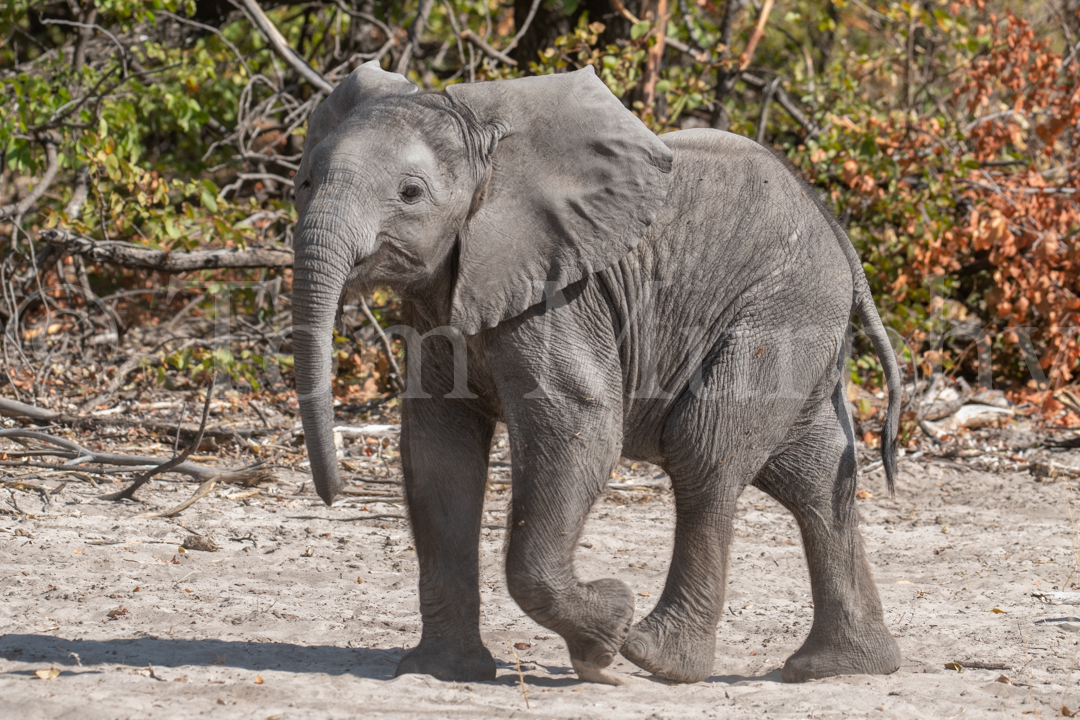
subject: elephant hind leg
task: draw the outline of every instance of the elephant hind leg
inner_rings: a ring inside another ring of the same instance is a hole
[[[900,668],[901,652],[885,624],[881,602],[864,552],[855,502],[856,474],[854,439],[842,385],[838,383],[830,402],[824,403],[805,437],[770,462],[754,483],[794,513],[799,525],[809,567],[815,611],[812,629],[802,647],[788,659],[781,674],[786,682],[799,682],[836,675],[859,674],[890,674]]]
[[[795,388],[788,392],[770,392],[769,381],[776,376],[775,364],[747,362],[769,340],[763,335],[746,332],[720,351],[714,362],[703,372],[702,385],[694,391],[688,389],[677,402],[665,425],[663,443],[664,467],[671,476],[675,498],[676,518],[674,548],[664,591],[651,613],[632,628],[620,652],[636,665],[656,675],[678,682],[702,681],[712,674],[715,658],[716,630],[724,605],[730,546],[734,535],[734,521],[739,495],[762,469],[805,403],[806,388]]]
[[[668,467],[675,491],[676,515],[675,541],[669,572],[662,595],[653,610],[630,630],[621,652],[629,661],[654,674],[675,682],[696,682],[706,679],[712,674],[715,656],[716,628],[723,610],[729,551],[738,496],[749,480],[749,474],[742,480],[738,471],[718,472],[713,468],[695,473],[692,478]]]

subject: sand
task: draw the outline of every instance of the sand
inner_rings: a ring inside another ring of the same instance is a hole
[[[19,508],[29,516],[0,516],[0,718],[393,718],[430,717],[647,718],[1017,717],[1026,712],[1056,717],[1061,707],[1080,708],[1077,663],[1080,608],[1048,602],[1048,595],[1080,584],[1074,487],[1070,481],[1039,482],[1027,472],[985,472],[925,458],[901,460],[896,499],[886,499],[880,470],[860,477],[860,486],[875,496],[859,500],[864,536],[890,626],[906,658],[900,671],[888,677],[849,676],[793,685],[781,683],[779,668],[805,637],[813,619],[808,576],[793,518],[770,498],[751,488],[741,498],[726,609],[719,629],[714,676],[698,685],[675,685],[651,676],[619,657],[612,669],[626,681],[620,688],[581,683],[574,677],[561,639],[525,617],[506,592],[502,571],[507,472],[504,465],[493,468],[482,545],[482,633],[500,666],[496,682],[457,684],[422,676],[393,677],[396,662],[419,638],[416,555],[401,504],[348,500],[326,509],[307,487],[297,496],[304,475],[281,472],[282,482],[253,497],[228,499],[244,490],[228,486],[173,519],[139,519],[136,514],[179,504],[196,486],[181,479],[157,480],[135,502],[109,503],[86,482],[72,482],[50,497],[16,492]],[[614,489],[594,508],[576,556],[580,578],[620,577],[637,593],[637,615],[645,615],[661,592],[671,547],[673,504],[662,472],[648,466],[621,470]],[[213,539],[221,550],[178,552],[178,544],[194,532]],[[371,460],[360,471],[395,476],[397,468]],[[1080,457],[1061,452],[1054,460],[1080,466]],[[529,698],[526,704],[514,650]]]

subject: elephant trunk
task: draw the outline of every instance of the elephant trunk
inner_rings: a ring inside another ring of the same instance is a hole
[[[293,344],[297,395],[314,484],[319,495],[327,505],[331,504],[341,488],[333,429],[334,419],[332,389],[333,331],[338,306],[348,273],[358,256],[354,233],[341,231],[340,221],[308,213],[302,220],[296,232],[293,280]]]

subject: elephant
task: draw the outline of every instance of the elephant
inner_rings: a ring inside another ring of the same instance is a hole
[[[505,423],[511,451],[511,494],[504,562],[507,592],[529,617],[562,637],[579,680],[619,684],[609,667],[618,653],[650,673],[679,683],[701,681],[713,673],[717,627],[722,613],[737,499],[750,483],[780,501],[797,519],[809,568],[815,617],[807,639],[783,666],[782,679],[795,682],[843,674],[889,674],[900,668],[900,650],[887,627],[858,527],[855,440],[844,380],[850,315],[856,312],[884,367],[889,397],[881,448],[890,493],[893,487],[900,402],[898,365],[854,246],[814,191],[769,150],[735,134],[700,128],[655,135],[613,95],[590,67],[566,73],[451,86],[429,93],[372,62],[355,69],[312,113],[295,185],[293,332],[296,387],[314,486],[329,506],[341,488],[332,429],[332,333],[347,294],[389,286],[400,299],[407,361],[400,444],[406,501],[418,560],[422,639],[400,659],[396,671],[459,681],[494,680],[497,667],[480,634],[479,540],[490,449],[497,423]],[[663,593],[647,616],[634,624],[634,594],[622,580],[578,578],[572,558],[587,516],[621,458],[657,463],[670,476],[676,517],[672,555]]]

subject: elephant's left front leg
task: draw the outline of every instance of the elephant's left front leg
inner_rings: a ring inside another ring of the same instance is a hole
[[[488,458],[494,423],[472,411],[462,402],[435,397],[430,399],[409,399],[404,402],[401,446],[407,498],[420,572],[419,594],[423,626],[421,643],[402,658],[395,674],[418,673],[444,680],[467,681],[495,680],[496,664],[479,636],[480,611],[478,549]]]

